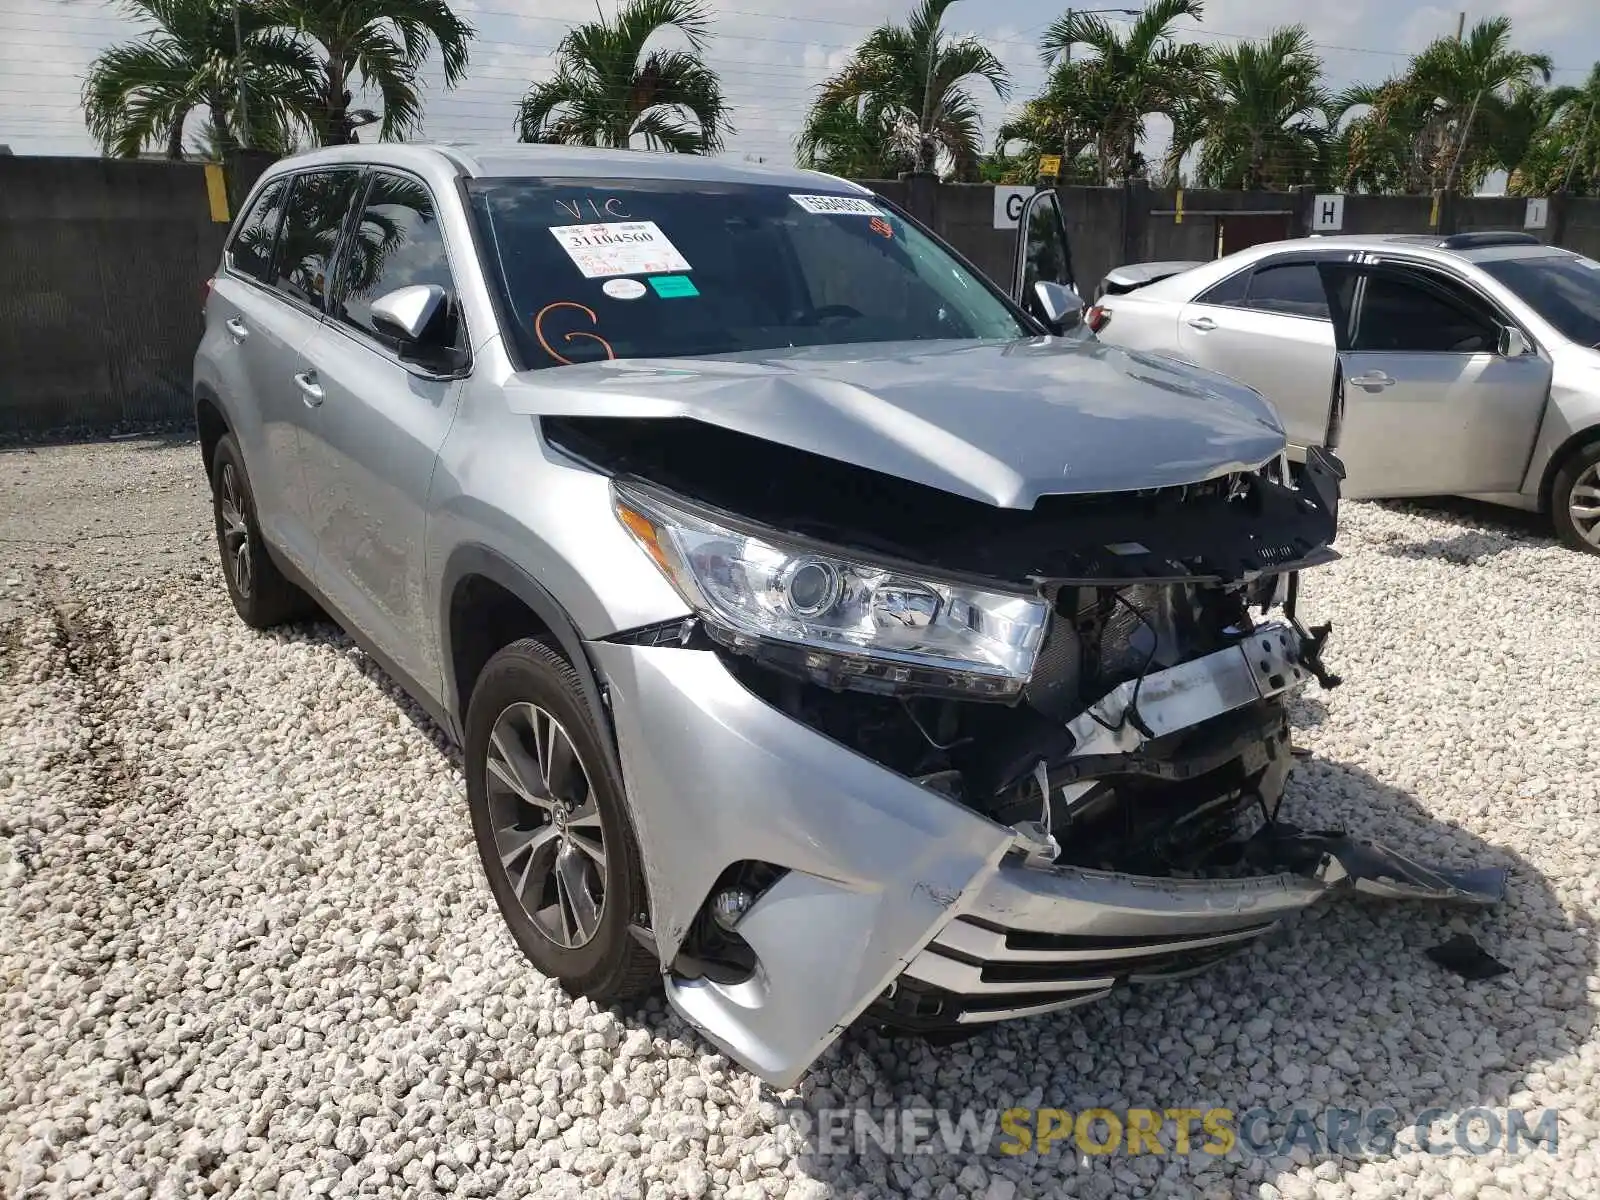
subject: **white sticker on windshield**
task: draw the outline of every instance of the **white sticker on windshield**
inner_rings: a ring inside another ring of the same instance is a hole
[[[553,227],[549,230],[586,278],[681,272],[693,269],[653,221],[632,221]]]
[[[881,209],[866,200],[853,197],[830,195],[813,195],[791,194],[790,198],[807,212],[825,215],[855,215],[871,217],[880,217],[884,215]]]
[[[623,278],[614,278],[606,281],[602,286],[602,290],[607,296],[621,300],[630,300],[639,298],[645,295],[647,289],[642,283],[635,279]]]

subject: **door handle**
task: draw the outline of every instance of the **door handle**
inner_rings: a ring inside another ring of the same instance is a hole
[[[229,335],[237,342],[244,341],[249,335],[249,330],[239,318],[231,318],[225,322],[225,328]]]
[[[1350,378],[1349,382],[1354,385],[1370,391],[1380,391],[1394,384],[1395,380],[1385,372],[1379,371],[1374,371]]]
[[[315,371],[308,371],[294,375],[294,381],[302,392],[304,400],[308,407],[315,407],[320,406],[324,398],[324,390],[316,381]]]
[[[1187,324],[1193,328],[1200,331],[1209,331],[1216,328],[1216,324],[1214,320],[1208,317],[1203,316],[1187,320]]]

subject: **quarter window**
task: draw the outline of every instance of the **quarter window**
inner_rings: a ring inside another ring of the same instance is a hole
[[[249,210],[241,219],[228,247],[227,262],[231,269],[265,283],[270,283],[274,248],[282,218],[287,181],[275,180],[265,186]]]
[[[295,177],[276,257],[275,287],[321,310],[328,291],[328,276],[360,177],[358,170],[343,169],[308,173]]]
[[[455,323],[452,343],[461,349],[462,332],[454,315],[455,287],[433,197],[424,184],[405,176],[377,171],[373,176],[359,219],[351,235],[341,269],[341,286],[335,309],[340,320],[390,347],[394,341],[377,330],[371,319],[372,303],[390,292],[408,286],[433,284],[444,288],[451,302],[445,318]]]
[[[1216,284],[1196,299],[1196,303],[1218,306],[1235,306],[1243,303],[1250,274],[1248,269],[1237,272]]]

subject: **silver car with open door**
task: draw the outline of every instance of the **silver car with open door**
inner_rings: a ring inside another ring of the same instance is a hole
[[[1348,475],[1341,493],[1351,498],[1462,494],[1549,514],[1556,533],[1574,548],[1600,553],[1600,262],[1514,234],[1316,238],[1257,247],[1121,295],[1102,297],[1086,320],[1103,342],[1158,352],[1227,374],[1254,388],[1275,405],[1294,448],[1324,444],[1332,418]]]

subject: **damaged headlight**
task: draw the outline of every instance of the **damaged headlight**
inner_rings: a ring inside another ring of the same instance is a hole
[[[890,691],[905,686],[1000,698],[1018,694],[1030,676],[1050,611],[1039,596],[989,591],[962,584],[927,579],[862,559],[821,552],[779,532],[758,527],[736,528],[620,483],[614,491],[617,515],[720,642],[744,651],[772,650],[788,666],[840,686]]]

